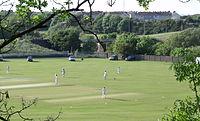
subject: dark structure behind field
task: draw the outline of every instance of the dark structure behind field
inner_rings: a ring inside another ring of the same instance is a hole
[[[133,55],[135,56],[135,60],[138,61],[154,61],[169,62],[177,62],[182,60],[182,57],[170,56],[163,56],[147,55]],[[113,54],[101,52],[96,52],[98,53],[77,53],[77,55],[75,56],[80,57],[89,58],[87,57],[92,58],[107,58],[111,56]],[[122,56],[120,55],[118,55],[119,60],[122,60]]]
[[[148,55],[135,55],[135,59],[138,60],[151,61],[155,61],[170,62],[177,62],[182,60],[182,57],[168,56],[162,56]]]

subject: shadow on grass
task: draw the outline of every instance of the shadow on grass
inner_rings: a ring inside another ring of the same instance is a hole
[[[69,78],[75,78],[75,79],[80,77],[66,77]]]
[[[1,62],[10,62],[7,60],[2,60],[4,61],[0,61]]]
[[[69,61],[71,62],[75,62],[73,63],[78,62],[84,62],[81,60],[76,60],[74,61]]]
[[[73,84],[62,84],[57,86],[61,87],[70,86],[76,86]]]
[[[35,61],[29,61],[30,63],[39,62],[41,61],[37,61],[33,60]]]
[[[128,101],[128,100],[116,98],[106,98],[106,99],[119,101]]]
[[[8,72],[10,73],[8,74],[17,75],[23,75],[25,74],[19,73]]]

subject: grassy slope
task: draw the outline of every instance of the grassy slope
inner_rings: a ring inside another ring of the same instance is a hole
[[[143,35],[138,35],[141,36],[147,36],[158,39],[159,40],[163,42],[165,42],[169,40],[171,36],[172,36],[181,32],[182,31],[176,31],[178,32],[173,32],[161,33],[157,34]],[[98,34],[99,36],[104,34]]]
[[[3,78],[0,79],[0,85],[8,85],[29,83],[52,82],[54,79],[54,74],[58,72],[61,85],[62,86],[28,88],[20,89],[11,89],[9,90],[11,97],[16,98],[22,97],[29,98],[39,98],[39,101],[36,107],[31,108],[27,113],[36,118],[44,117],[50,115],[55,115],[62,108],[62,112],[61,118],[57,121],[67,121],[65,120],[74,121],[154,121],[161,117],[163,113],[168,111],[164,108],[172,105],[175,99],[182,98],[192,94],[186,83],[179,83],[175,81],[172,71],[169,70],[170,63],[160,62],[156,62],[136,61],[132,62],[118,61],[116,62],[103,59],[85,59],[82,63],[81,61],[75,62],[70,62],[65,59],[45,59],[37,60],[40,62],[27,63],[25,60],[17,59],[15,60],[10,60],[7,62],[0,62],[1,69],[0,74]],[[107,95],[122,93],[135,93],[132,95],[118,96],[105,99],[98,98],[78,100],[73,100],[65,102],[55,103],[49,103],[45,101],[51,101],[55,99],[72,99],[76,97],[99,96],[101,95],[101,88],[105,86],[107,89]],[[67,77],[61,79],[61,69],[66,68]],[[5,74],[6,65],[10,65],[11,69],[11,74]],[[103,80],[103,73],[106,69],[108,73],[108,80]],[[119,65],[121,68],[121,74],[116,74],[115,71]],[[19,105],[18,101],[14,101],[13,104]],[[28,81],[20,81],[21,79],[30,80]],[[13,78],[15,78],[19,81],[14,81]]]
[[[32,43],[28,40],[18,40],[16,44],[15,43],[15,48],[10,52],[13,53],[11,52],[18,53],[45,53],[58,52],[56,51],[51,49],[45,48],[43,47]],[[6,47],[5,49],[9,48],[10,47]]]
[[[165,42],[169,40],[171,36],[172,36],[181,32],[182,31],[179,31],[175,32],[170,32],[157,34],[145,35],[141,35],[143,36],[147,36],[158,39],[159,40],[163,42]]]

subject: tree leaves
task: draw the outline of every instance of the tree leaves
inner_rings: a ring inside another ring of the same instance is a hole
[[[200,116],[198,111],[197,110],[196,102],[195,102],[193,98],[189,97],[185,98],[187,99],[181,100],[177,100],[174,102],[174,106],[171,108],[169,113],[164,115],[162,118],[162,121],[198,121],[200,120]]]
[[[149,6],[149,3],[155,0],[136,0],[140,3],[138,4],[143,7],[147,10]]]
[[[19,0],[19,4],[16,5],[16,9],[17,9],[16,13],[18,14],[20,18],[24,19],[30,24],[35,24],[41,21],[44,18],[41,16],[39,17],[38,15],[34,15],[31,9],[33,9],[31,8],[37,9],[42,12],[42,9],[48,5],[48,2],[45,0]]]

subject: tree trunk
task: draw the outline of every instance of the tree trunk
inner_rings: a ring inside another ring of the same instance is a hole
[[[200,112],[200,108],[199,101],[200,103],[199,98],[196,84],[193,80],[194,88],[192,89],[194,89],[196,100],[197,101],[196,104],[198,108],[199,113]]]

